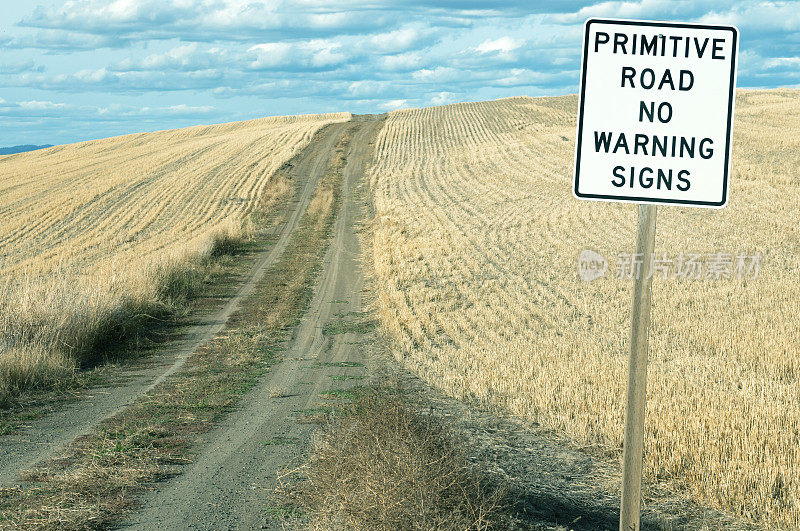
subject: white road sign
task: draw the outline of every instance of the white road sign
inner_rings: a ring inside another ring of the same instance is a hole
[[[590,19],[585,23],[573,193],[580,199],[683,205],[716,208],[724,207],[728,201],[730,159],[738,42],[738,31],[735,27],[641,21]]]

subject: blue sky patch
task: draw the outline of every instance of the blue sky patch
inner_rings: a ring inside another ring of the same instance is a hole
[[[739,26],[741,36],[738,81],[740,87],[800,87],[800,2],[669,0],[588,2],[566,1],[539,2],[446,0],[415,1],[245,0],[54,0],[5,5],[0,27],[0,147],[21,144],[58,144],[136,132],[238,120],[271,115],[345,111],[365,113],[519,95],[559,95],[577,92],[582,24],[590,16],[728,24]]]

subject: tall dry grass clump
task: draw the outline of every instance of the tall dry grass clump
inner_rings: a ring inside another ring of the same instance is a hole
[[[368,390],[351,403],[318,435],[310,461],[303,469],[307,479],[292,493],[313,516],[312,527],[318,529],[376,530],[472,530],[501,529],[501,507],[505,502],[502,492],[473,470],[463,452],[463,444],[434,416],[420,413],[399,389],[381,388]]]
[[[68,380],[78,366],[96,362],[110,347],[136,335],[144,323],[182,310],[201,285],[211,258],[231,251],[250,236],[253,222],[271,214],[293,188],[279,168],[308,143],[318,129],[328,123],[349,119],[347,113],[275,118],[134,135],[56,147],[32,153],[0,157],[0,319],[0,404],[7,403],[26,388],[51,388]]]
[[[634,251],[637,210],[632,205],[577,201],[571,195],[577,97],[512,99],[392,112],[378,137],[371,181],[376,213],[370,258],[382,324],[411,368],[452,395],[517,414],[568,434],[576,442],[618,456],[622,442],[632,281],[614,278],[616,256]],[[656,253],[762,253],[759,278],[687,280],[672,276],[654,281],[645,450],[645,481],[670,486],[685,494],[771,528],[800,528],[800,230],[797,219],[800,208],[800,92],[795,90],[741,91],[737,94],[731,202],[724,210],[659,207]],[[609,258],[609,274],[588,284],[578,277],[577,258],[582,249],[593,249]]]

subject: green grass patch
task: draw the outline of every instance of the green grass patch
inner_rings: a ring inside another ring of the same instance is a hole
[[[346,389],[333,389],[320,393],[320,397],[330,399],[343,399],[354,400],[358,398],[364,391],[364,387],[353,387]]]
[[[293,412],[298,413],[302,415],[307,416],[327,415],[334,414],[337,410],[337,408],[324,406],[326,407],[316,407],[308,408],[297,410],[293,410]]]
[[[312,365],[312,367],[334,367],[343,368],[364,367],[364,363],[354,362],[317,362]]]
[[[280,437],[276,437],[263,442],[263,446],[275,446],[292,445],[298,442],[296,438]]]
[[[377,325],[377,321],[371,318],[364,312],[348,312],[346,313],[337,315],[335,320],[328,322],[323,328],[323,334],[328,335],[335,335],[349,333],[365,334],[371,332]]]
[[[331,375],[330,378],[334,381],[360,380],[364,379],[366,377],[362,375]]]

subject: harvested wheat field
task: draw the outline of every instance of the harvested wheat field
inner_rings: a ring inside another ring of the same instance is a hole
[[[634,252],[637,209],[633,205],[577,201],[571,194],[577,96],[555,98],[521,98],[392,112],[376,142],[376,161],[369,173],[376,211],[370,256],[377,308],[383,327],[398,345],[398,355],[426,379],[455,396],[525,417],[570,436],[575,442],[614,456],[621,454],[632,280],[614,277],[617,254]],[[800,138],[785,132],[800,130],[800,90],[741,91],[737,94],[731,199],[723,210],[659,207],[656,253],[724,253],[762,256],[758,275],[715,279],[654,278],[645,446],[645,484],[671,488],[767,527],[800,528],[800,225]],[[609,258],[609,274],[590,283],[578,278],[577,259],[582,249],[593,249]]]
[[[288,195],[291,185],[275,171],[308,143],[316,131],[327,123],[347,121],[350,113],[271,118],[125,136],[56,147],[36,152],[0,157],[0,375],[0,397],[7,397],[22,389],[53,384],[73,370],[75,363],[92,359],[96,345],[140,316],[177,304],[191,289],[197,264],[227,243],[247,236],[249,213],[268,213]]]

